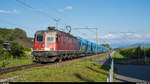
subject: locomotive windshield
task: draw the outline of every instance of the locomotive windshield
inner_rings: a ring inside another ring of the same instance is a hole
[[[43,40],[43,35],[37,35],[36,40],[37,41],[42,42]]]
[[[49,37],[51,36],[47,37],[47,42],[54,42],[54,37]]]

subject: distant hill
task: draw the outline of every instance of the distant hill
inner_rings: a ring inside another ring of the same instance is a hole
[[[140,45],[141,46],[143,46],[143,43],[139,43],[129,44],[121,43],[119,44],[110,44],[112,48],[129,48],[136,47]],[[150,47],[150,43],[144,43],[144,47]]]
[[[115,44],[111,44],[109,45],[113,48],[122,48],[130,45],[131,44],[121,43],[113,43]]]
[[[127,47],[135,47],[139,46],[150,47],[150,43],[143,43],[145,44],[141,43],[137,43],[133,44]]]
[[[11,29],[4,28],[0,28],[0,44],[1,44],[5,41],[15,42],[22,43],[27,47],[32,47],[33,44],[31,39],[33,39],[28,37],[27,38],[26,32],[23,30],[19,28]]]

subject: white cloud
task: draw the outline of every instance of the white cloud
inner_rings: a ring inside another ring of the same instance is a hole
[[[59,9],[58,8],[58,12],[62,12],[72,10],[72,6],[66,6],[65,8]]]
[[[0,8],[0,13],[9,14],[18,14],[20,12],[15,9],[11,11],[9,10],[1,10]]]
[[[8,13],[6,14],[10,13],[10,11],[4,10],[0,10],[0,13]]]
[[[110,39],[114,37],[115,36],[111,34],[107,34],[106,36],[105,34],[103,38],[108,39]]]
[[[61,9],[58,9],[58,12],[63,12],[65,10]]]
[[[136,38],[142,38],[142,35],[138,34],[134,34],[132,35]]]
[[[63,9],[65,10],[72,10],[72,6],[68,6]]]
[[[144,34],[144,35],[136,33],[108,33],[110,34],[106,34],[100,37],[102,40],[106,40],[106,42],[115,43],[129,43],[134,42],[134,43],[143,41],[147,39],[148,39],[148,36],[150,39],[150,34]]]
[[[110,42],[108,43],[123,44],[129,44],[134,43],[132,44],[137,43],[146,42],[150,42],[150,33],[140,34],[142,33],[138,33],[132,32],[134,33],[130,32],[121,32],[123,33],[115,32],[117,33],[113,32],[115,33],[109,33],[105,34],[107,33],[104,34],[104,33],[98,36],[99,39],[97,40],[101,43],[106,43]],[[90,40],[94,42],[96,41],[96,36],[95,35],[91,35],[85,34],[87,35],[81,34],[80,36],[85,39]]]
[[[125,36],[129,39],[138,39],[143,37],[144,36],[136,33],[125,33],[124,36]]]
[[[148,33],[144,35],[145,38],[149,38],[150,40],[150,33]]]
[[[120,38],[122,36],[118,34],[107,34],[103,36],[102,35],[102,39],[113,39]]]

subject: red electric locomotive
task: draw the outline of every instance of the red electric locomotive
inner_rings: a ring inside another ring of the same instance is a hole
[[[33,56],[35,57],[37,63],[38,62],[52,62],[57,60],[61,61],[63,59],[72,59],[74,57],[80,56],[79,55],[78,47],[79,49],[78,40],[74,36],[68,33],[66,33],[62,31],[58,30],[53,27],[48,27],[48,30],[44,30],[38,31],[35,33],[34,42]]]

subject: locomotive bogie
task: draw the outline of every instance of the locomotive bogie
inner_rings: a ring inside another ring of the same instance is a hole
[[[76,57],[74,55],[78,54],[78,51],[74,52],[76,51],[62,51],[64,52],[60,51],[46,51],[48,52],[44,51],[43,52],[41,51],[39,52],[33,52],[34,57],[42,62],[53,62],[57,60],[64,59],[71,59],[72,57]]]

